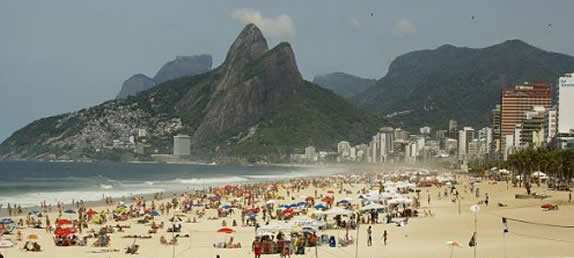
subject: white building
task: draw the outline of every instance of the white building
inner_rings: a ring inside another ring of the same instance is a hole
[[[423,127],[419,129],[420,134],[427,135],[429,135],[431,132],[431,127],[427,126]]]
[[[339,157],[345,159],[350,157],[351,153],[351,144],[347,141],[342,141],[337,144],[337,151],[339,155]]]
[[[479,145],[479,154],[488,154],[492,148],[491,148],[493,141],[493,129],[489,127],[485,127],[480,130],[479,131],[478,135]]]
[[[309,146],[305,148],[305,159],[308,161],[316,161],[318,160],[318,156],[315,147],[311,146]]]
[[[559,78],[558,95],[558,133],[570,133],[570,129],[574,129],[574,73],[569,73]]]
[[[175,135],[174,138],[173,155],[178,156],[183,156],[190,155],[191,149],[191,137],[187,135]]]
[[[546,111],[544,121],[544,136],[546,143],[550,143],[552,139],[556,134],[558,130],[558,113],[556,109],[555,108],[551,108]]]

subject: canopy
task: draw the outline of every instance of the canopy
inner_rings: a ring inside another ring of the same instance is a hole
[[[389,204],[412,204],[413,202],[413,200],[408,198],[402,197],[394,199],[392,199],[387,202]]]
[[[547,176],[546,174],[540,171],[537,171],[533,173],[532,172],[531,176],[537,178],[546,178]]]
[[[339,207],[335,207],[331,209],[323,212],[320,214],[329,215],[351,215],[354,213],[350,210],[344,209]]]
[[[369,210],[376,210],[383,209],[386,207],[380,204],[374,203],[370,203],[370,204],[359,209],[362,211]]]

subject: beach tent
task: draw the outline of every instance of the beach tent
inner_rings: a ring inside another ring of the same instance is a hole
[[[359,209],[362,211],[371,210],[376,210],[383,209],[386,207],[380,204],[374,203],[370,203],[370,204]]]

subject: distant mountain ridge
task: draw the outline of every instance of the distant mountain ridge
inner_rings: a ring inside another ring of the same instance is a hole
[[[525,81],[543,81],[554,86],[558,77],[564,73],[574,71],[574,57],[562,54],[545,51],[527,44],[519,40],[511,40],[489,47],[477,49],[444,45],[436,49],[416,51],[401,55],[392,62],[386,75],[373,86],[362,93],[352,98],[352,102],[360,107],[388,117],[393,122],[412,129],[429,124],[435,128],[445,128],[449,119],[457,119],[459,124],[477,127],[489,125],[490,111],[499,100],[500,89],[512,87],[517,83]]]
[[[109,101],[87,109],[37,120],[17,131],[0,145],[0,159],[98,159],[129,160],[147,158],[154,153],[171,153],[173,145],[173,136],[180,134],[191,135],[193,155],[197,157],[232,157],[245,160],[285,161],[294,153],[303,153],[305,147],[311,145],[323,150],[335,150],[337,141],[346,140],[354,144],[366,142],[382,125],[383,121],[355,107],[330,91],[304,80],[299,72],[291,44],[284,42],[269,50],[260,29],[250,23],[241,32],[232,44],[222,65],[206,73],[169,80],[129,98]],[[135,153],[128,151],[141,146],[145,148]]]
[[[377,80],[373,79],[367,79],[341,72],[336,72],[320,75],[314,76],[313,83],[314,83],[320,86],[334,91],[336,94],[346,98],[350,98],[355,96],[361,93],[365,90],[375,85]]]
[[[204,55],[184,56],[177,56],[174,60],[170,61],[162,66],[153,78],[150,78],[143,74],[136,74],[132,76],[122,84],[121,90],[117,96],[118,99],[126,98],[129,96],[135,96],[140,92],[144,91],[164,82],[175,79],[187,76],[192,76],[210,71],[212,66],[212,57],[209,55],[202,54]]]

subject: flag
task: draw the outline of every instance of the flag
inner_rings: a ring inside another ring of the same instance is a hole
[[[508,233],[509,232],[507,223],[507,219],[506,217],[502,217],[503,228],[503,232],[506,233]]]
[[[470,246],[468,247],[473,247],[477,245],[476,238],[476,232],[473,232],[472,236],[468,244]]]

